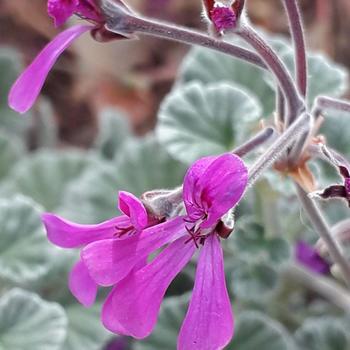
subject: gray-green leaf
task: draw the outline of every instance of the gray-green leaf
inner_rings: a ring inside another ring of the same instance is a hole
[[[70,185],[65,196],[61,211],[62,215],[81,222],[87,222],[92,223],[101,221],[118,215],[117,205],[118,191],[123,190],[129,191],[140,196],[143,192],[154,189],[167,188],[172,188],[181,184],[186,169],[183,165],[169,156],[159,145],[152,135],[140,140],[136,139],[127,143],[120,154],[113,163],[106,162],[102,162],[97,166],[93,166],[88,168],[83,175]]]
[[[227,348],[227,350],[290,350],[294,349],[293,341],[291,339],[287,331],[283,327],[283,326],[276,321],[261,313],[253,311],[246,311],[238,315],[235,334],[232,342]]]
[[[158,126],[156,131],[159,140],[173,156],[182,161],[190,163],[201,157],[229,151],[242,142],[257,125],[258,119],[261,115],[261,107],[256,98],[241,89],[225,83],[216,83],[205,85],[198,83],[190,83],[172,91],[163,103],[160,109]]]
[[[298,329],[295,335],[297,342],[301,349],[314,350],[348,350],[350,347],[350,339],[348,330],[344,324],[343,320],[332,317],[324,317],[320,318],[312,318],[305,321],[301,328]]]
[[[102,112],[99,116],[99,131],[95,142],[95,146],[99,149],[102,155],[108,159],[113,159],[116,155],[127,138],[131,136],[131,132],[130,127],[127,120],[127,117],[123,115],[123,113],[115,109],[110,108],[102,111]]]
[[[112,335],[102,326],[100,318],[101,304],[96,304],[92,307],[86,310],[81,304],[76,303],[66,307],[66,311],[68,319],[68,329],[67,338],[62,350],[76,350],[80,349],[89,350],[97,350],[101,349],[103,345]]]
[[[86,154],[80,151],[73,150],[62,152],[45,150],[33,154],[18,162],[11,172],[8,187],[10,192],[19,192],[30,197],[43,206],[46,210],[51,211],[55,210],[61,202],[62,197],[66,187],[69,183],[80,175],[90,160]]]
[[[66,336],[67,319],[64,311],[60,305],[42,300],[39,296],[19,289],[14,289],[0,298],[0,350],[60,350]]]
[[[14,283],[21,284],[34,280],[44,275],[49,267],[51,259],[51,246],[45,236],[40,218],[41,210],[33,200],[18,196],[12,199],[0,199],[0,278]]]

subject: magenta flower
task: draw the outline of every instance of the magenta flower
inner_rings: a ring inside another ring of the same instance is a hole
[[[216,31],[221,34],[225,31],[235,29],[244,7],[244,0],[239,0],[231,1],[231,5],[227,5],[227,0],[225,3],[220,1],[210,0],[203,0],[203,3],[206,17],[212,22]]]
[[[48,239],[57,246],[64,248],[79,248],[96,241],[107,239],[120,240],[127,239],[138,234],[145,228],[157,222],[154,218],[149,217],[146,210],[141,201],[131,194],[126,192],[119,192],[119,208],[125,214],[97,225],[81,225],[70,222],[52,214],[46,213],[41,216],[47,231]],[[72,269],[69,278],[69,287],[72,293],[84,306],[89,307],[94,303],[96,297],[98,285],[90,276],[88,269],[83,261],[79,260]]]
[[[221,349],[232,339],[234,322],[231,305],[226,287],[223,263],[223,255],[218,228],[222,216],[238,203],[246,187],[247,181],[247,170],[240,158],[231,154],[226,154],[218,157],[207,157],[196,162],[187,172],[183,186],[184,215],[171,219],[164,223],[145,229],[138,235],[122,240],[111,238],[95,241],[85,246],[81,255],[91,277],[97,284],[105,286],[114,286],[102,309],[102,321],[106,328],[113,332],[123,335],[127,335],[140,339],[148,336],[154,328],[162,300],[170,283],[189,261],[199,247],[200,252],[194,288],[188,311],[180,331],[177,349],[206,350]],[[144,264],[146,258],[163,246],[166,246],[151,262]]]
[[[295,257],[298,262],[306,267],[312,271],[319,274],[330,274],[330,264],[319,254],[315,248],[303,241],[298,241],[296,245],[295,252]]]
[[[55,25],[59,26],[63,24],[74,14],[90,22],[90,25],[76,25],[60,33],[43,49],[32,63],[20,76],[13,85],[9,94],[9,106],[16,111],[20,113],[25,113],[33,106],[43,86],[49,72],[61,54],[79,37],[86,32],[90,31],[93,36],[96,40],[103,41],[127,38],[124,36],[109,32],[105,28],[105,19],[103,14],[100,9],[98,0],[48,0],[48,13],[54,20]],[[129,11],[125,4],[120,0],[115,0],[124,8]]]

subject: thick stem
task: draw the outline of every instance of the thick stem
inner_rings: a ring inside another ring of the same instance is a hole
[[[350,102],[331,98],[329,97],[321,96],[317,98],[316,103],[315,109],[316,113],[321,111],[319,110],[335,110],[350,113]]]
[[[286,11],[288,16],[291,33],[294,45],[294,51],[296,70],[296,78],[299,91],[301,95],[305,97],[307,92],[307,61],[305,41],[302,22],[301,16],[297,0],[283,0]]]
[[[240,157],[242,157],[248,153],[252,151],[270,139],[275,133],[275,132],[274,128],[270,127],[268,127],[263,130],[257,134],[251,139],[242,145],[236,148],[231,152],[233,153]]]
[[[245,61],[261,68],[266,68],[266,66],[258,55],[251,51],[221,40],[211,37],[204,33],[168,23],[158,21],[154,21],[145,17],[141,17],[135,14],[123,11],[116,5],[108,1],[103,1],[103,7],[107,20],[107,29],[113,32],[120,33],[143,34],[166,39],[192,45],[196,45],[212,49]]]
[[[309,271],[298,265],[287,265],[283,271],[283,275],[288,281],[291,280],[302,285],[323,297],[330,302],[346,312],[350,312],[350,294],[343,288],[328,278],[321,276]]]
[[[311,115],[304,113],[284,132],[256,162],[249,171],[249,186],[253,185],[254,183],[260,176],[265,170],[272,166],[279,157],[287,148],[293,144],[296,140],[303,132],[307,132],[311,127]]]
[[[288,106],[288,112],[286,118],[286,126],[290,125],[305,108],[304,104],[298,93],[297,89],[289,72],[282,61],[272,49],[258,33],[247,24],[241,26],[237,33],[240,36],[255,49],[271,72],[273,73],[277,80],[278,84],[282,91],[286,99]]]
[[[331,233],[331,230],[328,225],[324,217],[320,211],[316,204],[300,186],[296,184],[297,192],[299,199],[302,204],[304,210],[308,216],[315,230],[323,240],[327,247],[330,255],[334,262],[338,264],[342,272],[346,284],[350,287],[350,266],[348,262],[341,252],[340,248]]]

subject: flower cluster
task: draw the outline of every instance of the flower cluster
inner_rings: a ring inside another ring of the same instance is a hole
[[[81,259],[74,267],[70,275],[69,284],[71,291],[83,305],[89,306],[94,302],[98,286],[114,286],[103,306],[102,321],[106,328],[115,333],[130,336],[139,339],[146,337],[151,333],[155,325],[162,300],[170,283],[186,265],[199,249],[199,256],[193,293],[186,316],[179,334],[178,349],[196,349],[201,350],[222,349],[230,340],[233,334],[234,322],[230,300],[226,288],[222,250],[219,231],[222,216],[238,203],[244,193],[247,183],[247,169],[240,158],[232,154],[226,154],[216,157],[207,157],[199,160],[192,165],[185,176],[183,188],[183,209],[180,215],[170,218],[156,218],[149,213],[141,202],[130,193],[119,192],[119,207],[124,215],[97,225],[76,225],[52,214],[44,214],[43,218],[50,241],[63,248],[81,248]],[[150,260],[150,256],[160,249],[160,253]]]

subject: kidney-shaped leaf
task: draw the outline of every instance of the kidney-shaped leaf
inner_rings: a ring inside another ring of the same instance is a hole
[[[260,105],[256,98],[244,91],[226,83],[221,83],[205,85],[198,83],[191,83],[174,90],[165,100],[160,109],[158,126],[156,132],[160,141],[173,156],[182,161],[190,163],[203,156],[218,154],[229,151],[242,142],[257,124],[261,111]]]
[[[65,189],[69,182],[73,180],[80,175],[85,167],[89,162],[88,156],[82,152],[73,150],[63,152],[51,151],[46,150],[35,153],[19,162],[12,170],[10,174],[9,189],[15,192],[19,192],[32,198],[47,210],[52,212],[59,205]]]
[[[53,249],[46,239],[40,218],[40,208],[31,200],[18,196],[11,199],[0,199],[0,279],[8,280],[15,283],[22,284],[36,279],[43,275],[47,270],[50,263],[51,249]]]
[[[65,308],[68,319],[68,329],[67,338],[62,350],[76,350],[80,349],[89,350],[100,350],[111,335],[106,329],[104,329],[100,320],[101,304],[95,304],[92,308],[86,309],[79,304],[75,303]]]
[[[308,100],[310,107],[313,103],[315,98],[319,95],[327,95],[333,97],[340,97],[347,91],[348,85],[348,76],[345,68],[331,61],[325,56],[321,54],[308,54],[308,76],[309,80],[308,95]],[[294,56],[292,52],[285,52],[281,57],[292,73],[294,70]]]
[[[235,335],[232,342],[227,348],[227,350],[294,350],[293,342],[290,336],[283,326],[276,321],[261,313],[253,311],[246,311],[238,315],[237,319]]]
[[[4,178],[9,172],[16,162],[22,155],[24,150],[23,146],[18,139],[12,138],[0,131],[0,181],[4,179]]]
[[[321,318],[310,318],[305,321],[301,328],[298,329],[295,335],[297,342],[301,349],[316,350],[348,350],[350,347],[350,339],[348,330],[342,320],[332,317],[323,317]]]
[[[171,188],[178,186],[181,184],[186,169],[184,165],[175,160],[166,153],[155,140],[153,135],[140,140],[134,140],[127,143],[115,161],[110,163],[102,162],[97,166],[90,167],[77,180],[70,184],[64,199],[60,212],[65,216],[75,220],[88,223],[92,223],[104,220],[118,215],[117,206],[117,195],[119,190],[123,190],[131,192],[138,196],[144,192],[152,189]]]
[[[242,87],[256,96],[263,107],[263,116],[266,117],[272,112],[274,105],[274,92],[264,79],[264,74],[263,70],[227,55],[216,52],[209,49],[201,48],[193,48],[185,59],[180,69],[179,80],[179,84],[194,81],[200,82],[205,84],[221,82],[225,82]]]
[[[66,336],[67,319],[64,311],[60,305],[42,300],[39,296],[19,289],[14,289],[9,292],[0,298],[0,350],[60,350]]]

